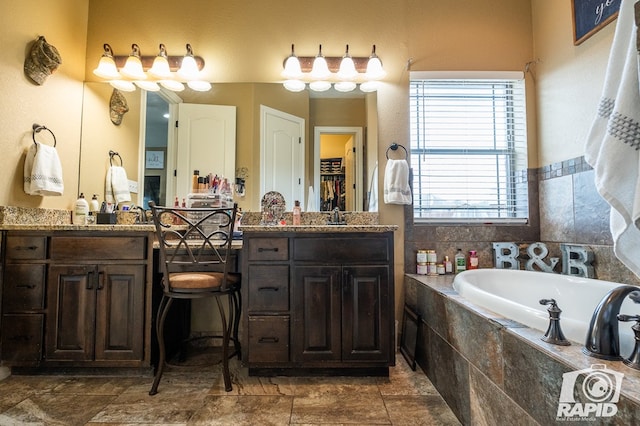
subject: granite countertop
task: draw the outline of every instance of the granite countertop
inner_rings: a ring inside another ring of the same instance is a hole
[[[239,229],[244,232],[306,232],[329,233],[365,232],[381,232],[394,231],[398,229],[398,225],[379,225],[375,224],[371,225],[348,225],[287,225],[277,226],[255,225],[240,225]]]
[[[126,225],[122,224],[104,225],[100,224],[84,225],[62,224],[39,224],[32,223],[28,224],[0,224],[0,230],[44,231],[86,231],[109,232],[117,231],[124,232],[129,232],[133,231],[140,232],[155,232],[155,226],[151,224],[140,224]]]
[[[301,225],[291,225],[292,221],[292,217],[291,212],[285,212],[282,218],[284,221],[285,225],[265,225],[261,224],[261,212],[247,212],[242,215],[241,224],[239,230],[247,232],[307,232],[330,233],[363,232],[381,232],[394,231],[398,229],[398,225],[390,224],[379,224],[378,212],[339,212],[340,218],[345,223],[338,225],[329,225],[328,222],[331,218],[332,212],[303,212],[301,215]]]

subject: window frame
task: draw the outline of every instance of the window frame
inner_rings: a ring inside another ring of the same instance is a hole
[[[422,224],[456,224],[465,223],[528,224],[530,220],[529,207],[530,202],[525,173],[525,189],[518,189],[518,185],[524,183],[517,181],[520,172],[517,168],[517,157],[522,155],[527,156],[527,147],[526,86],[523,72],[410,72],[410,85],[420,80],[447,80],[471,83],[475,80],[484,82],[491,80],[505,84],[505,91],[514,93],[513,83],[519,79],[522,98],[518,100],[523,108],[522,122],[516,124],[513,98],[503,101],[507,108],[502,124],[506,123],[504,131],[506,147],[499,147],[498,132],[492,132],[492,147],[483,148],[453,147],[415,147],[414,128],[410,132],[411,157],[426,155],[451,155],[467,156],[481,155],[492,157],[496,160],[494,179],[498,182],[503,181],[508,187],[504,190],[507,197],[506,206],[496,208],[497,215],[490,217],[425,217],[419,214],[432,209],[416,207],[414,194],[414,203],[412,215],[414,222]],[[410,86],[410,125],[414,126],[414,107],[413,90]],[[506,173],[500,173],[500,157],[507,155],[503,162]],[[526,190],[526,205],[517,201]],[[501,96],[471,95],[492,100]],[[495,125],[497,108],[492,108],[491,117]],[[447,210],[464,213],[468,209],[442,208]],[[516,141],[518,130],[522,132],[522,141]],[[412,185],[420,178],[412,175]],[[496,200],[504,198],[497,190]],[[528,160],[525,160],[525,172],[528,166]],[[507,180],[499,177],[504,174]],[[507,87],[511,83],[511,88]]]

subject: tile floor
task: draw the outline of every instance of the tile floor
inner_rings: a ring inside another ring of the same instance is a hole
[[[453,425],[459,423],[442,398],[421,370],[412,371],[401,356],[397,356],[397,365],[391,369],[389,377],[280,377],[268,378],[250,377],[237,360],[232,360],[233,390],[225,393],[219,365],[200,371],[172,369],[166,372],[154,397],[147,395],[153,377],[59,376],[10,376],[0,382],[0,425],[259,425]]]

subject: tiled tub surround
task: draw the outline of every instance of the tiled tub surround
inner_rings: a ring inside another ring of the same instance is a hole
[[[491,425],[514,424],[522,425],[555,424],[563,373],[590,368],[594,364],[605,364],[607,369],[624,374],[620,400],[616,405],[619,412],[612,418],[604,418],[587,424],[640,424],[640,372],[627,367],[621,362],[606,361],[586,356],[581,352],[582,346],[579,342],[568,346],[556,346],[540,341],[542,333],[472,304],[457,294],[450,285],[454,276],[427,277],[409,274],[405,278],[405,302],[422,317],[416,353],[417,361],[458,418],[464,424],[486,424]]]
[[[527,171],[530,216],[529,225],[433,225],[413,223],[413,212],[410,205],[405,210],[405,273],[416,273],[416,250],[421,249],[435,249],[441,259],[444,254],[453,257],[458,246],[465,252],[477,249],[481,268],[494,267],[492,242],[514,242],[525,247],[527,243],[544,242],[549,250],[549,257],[562,257],[560,243],[584,245],[594,253],[595,278],[622,283],[640,284],[640,280],[617,259],[613,252],[613,243],[609,229],[609,206],[596,191],[593,170],[582,157],[578,157]],[[527,261],[526,250],[523,255],[520,260]],[[557,264],[555,271],[561,272],[561,265]]]

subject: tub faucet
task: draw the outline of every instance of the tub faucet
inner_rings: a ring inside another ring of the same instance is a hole
[[[558,306],[555,300],[551,298],[552,299],[542,299],[538,302],[542,305],[549,305],[548,309],[550,322],[545,335],[540,339],[548,343],[557,345],[567,346],[571,344],[565,337],[560,326],[560,315],[562,311]]]
[[[585,354],[593,357],[610,360],[621,360],[619,344],[618,313],[619,315],[621,305],[626,297],[631,293],[640,289],[636,286],[624,285],[615,288],[607,293],[602,299],[594,311],[586,337],[585,346],[582,350]],[[636,294],[632,300],[636,301]]]

